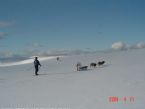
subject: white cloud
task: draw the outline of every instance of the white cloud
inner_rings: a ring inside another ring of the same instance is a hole
[[[125,43],[121,42],[116,42],[112,44],[112,49],[116,50],[120,50],[133,49],[140,49],[145,48],[145,43],[141,42],[138,43],[133,45],[128,46],[127,47]]]
[[[1,51],[0,54],[0,58],[8,58],[13,57],[14,54],[12,52],[6,51]]]
[[[0,39],[6,38],[5,37],[9,34],[2,32],[0,32]]]
[[[32,43],[31,46],[33,48],[39,48],[44,46],[38,43]]]
[[[40,53],[43,46],[43,45],[40,44],[35,42],[36,43],[27,44],[27,48],[24,50],[24,54],[28,55],[29,56],[38,55]]]
[[[27,59],[28,59],[28,58],[21,54],[14,54],[13,52],[9,51],[0,51],[0,63],[7,63],[12,62],[21,61]]]
[[[0,21],[0,28],[9,27],[13,25],[14,25],[14,21]]]
[[[127,49],[127,47],[125,43],[121,42],[116,42],[112,44],[112,49],[118,50],[122,50]]]
[[[141,42],[140,42],[136,44],[131,46],[130,49],[140,49],[145,48],[145,43]]]
[[[140,48],[145,48],[145,43],[141,42],[137,44],[137,48],[142,49]]]
[[[10,26],[14,25],[15,22],[13,21],[0,21],[0,28],[10,27]],[[8,35],[8,34],[4,32],[0,32],[0,39],[6,38],[4,37]]]
[[[46,51],[38,49],[27,49],[26,51],[25,49],[25,54],[29,56],[41,56],[39,57],[48,56],[55,56],[62,55],[66,55],[70,52],[67,50],[48,50]]]
[[[87,50],[75,49],[68,49],[70,50],[66,49],[68,50],[63,49],[57,50],[45,50],[37,48],[38,49],[28,48],[30,49],[25,49],[24,52],[26,55],[31,57],[32,56],[41,56],[39,57],[48,56],[55,56],[70,55],[75,55],[87,53],[96,52],[93,50],[89,50],[85,49]]]

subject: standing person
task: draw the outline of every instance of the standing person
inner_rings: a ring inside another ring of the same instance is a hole
[[[61,59],[58,57],[55,59],[58,61]]]
[[[36,77],[38,75],[39,67],[40,66],[41,68],[41,65],[37,57],[36,56],[34,61],[35,73]]]
[[[77,67],[77,71],[79,71],[81,66],[82,66],[80,62],[77,62],[76,67]]]

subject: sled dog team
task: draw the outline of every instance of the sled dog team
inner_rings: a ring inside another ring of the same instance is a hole
[[[35,57],[34,63],[35,71],[35,72],[36,77],[38,75],[39,67],[40,66],[41,68],[41,65],[38,59],[38,57]],[[82,66],[82,65],[79,61],[76,65],[77,69],[77,71],[81,71],[89,69],[88,68],[88,66]],[[94,68],[98,66],[101,66],[105,64],[105,61],[100,61],[97,63],[90,63],[90,68],[93,67]],[[56,60],[59,61],[60,59],[61,58],[57,57]]]
[[[77,71],[87,70],[88,68],[88,66],[82,66],[82,65],[79,61],[76,65],[77,69]],[[90,63],[90,68],[93,67],[94,68],[98,66],[101,66],[105,64],[105,61],[100,61],[97,63]]]

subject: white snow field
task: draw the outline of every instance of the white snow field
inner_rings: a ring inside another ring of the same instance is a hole
[[[52,59],[40,61],[42,65],[39,72],[40,76],[35,76],[34,73],[33,63],[19,65],[7,66],[0,67],[0,108],[36,108],[67,109],[127,109],[145,109],[145,49],[135,49],[137,50],[132,50],[103,53],[82,54],[80,55],[65,56],[61,58],[61,61],[56,61],[56,59]],[[95,68],[90,68],[85,71],[76,71],[75,64],[79,61],[84,65],[88,65],[92,62],[96,62],[106,60],[106,64],[104,66]],[[110,97],[118,97],[118,102],[114,101],[110,102]],[[132,102],[129,97],[133,97],[134,99]],[[124,99],[126,96],[126,102]]]

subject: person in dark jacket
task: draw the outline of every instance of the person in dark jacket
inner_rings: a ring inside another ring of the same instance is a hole
[[[58,57],[55,59],[58,61],[61,59]]]
[[[34,61],[35,73],[36,77],[38,75],[39,67],[40,66],[41,68],[41,65],[37,57],[36,56]]]

